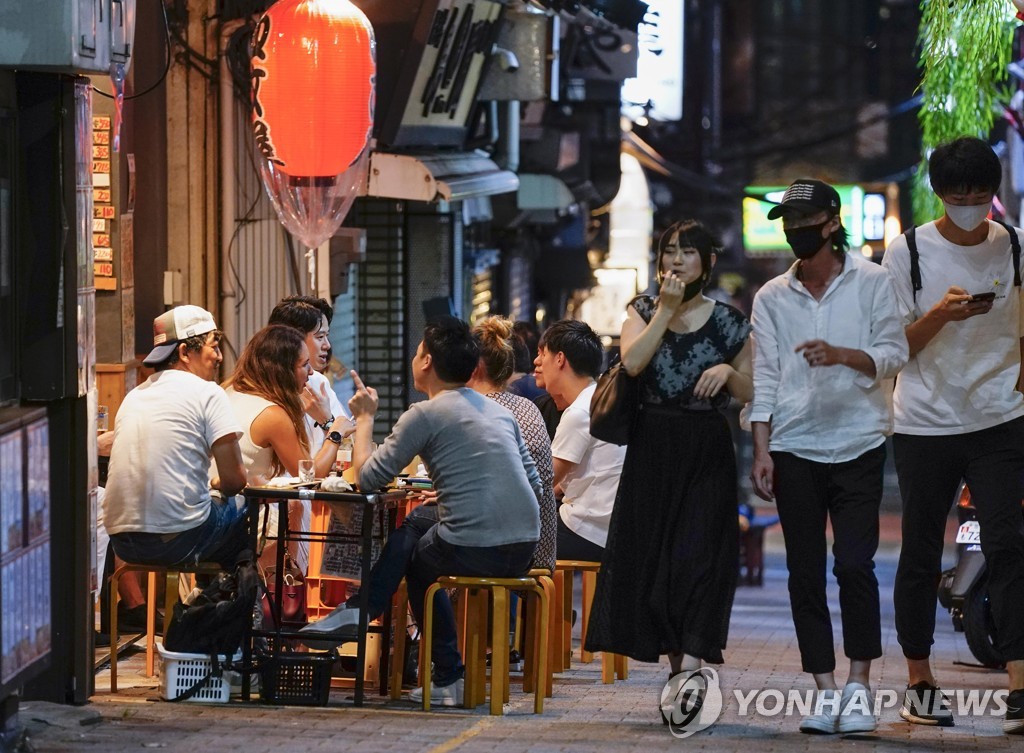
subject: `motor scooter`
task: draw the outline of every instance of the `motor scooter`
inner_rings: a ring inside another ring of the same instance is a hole
[[[964,633],[969,649],[980,664],[992,668],[1003,668],[1006,662],[997,646],[997,631],[992,615],[987,582],[987,570],[984,556],[981,549],[981,526],[967,486],[961,481],[956,494],[956,502],[959,524],[956,537],[957,551],[956,565],[942,573],[938,590],[938,601],[951,613],[954,630]]]

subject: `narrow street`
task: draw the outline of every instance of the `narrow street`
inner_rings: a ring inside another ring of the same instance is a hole
[[[891,592],[898,550],[899,516],[889,513],[883,515],[882,543],[877,563],[882,596],[884,657],[872,671],[874,689],[886,693],[877,733],[859,738],[822,738],[798,733],[799,713],[774,713],[777,693],[764,693],[751,699],[750,690],[809,690],[811,680],[799,673],[799,658],[789,611],[781,533],[777,527],[768,532],[764,587],[741,587],[737,593],[726,663],[720,670],[724,709],[716,724],[683,740],[674,738],[659,719],[657,707],[660,690],[667,677],[667,666],[631,662],[629,680],[611,685],[600,684],[600,661],[587,665],[574,661],[572,670],[556,677],[554,697],[547,700],[543,716],[532,715],[532,698],[514,689],[505,717],[490,717],[483,705],[474,711],[447,709],[424,713],[405,702],[385,702],[372,690],[363,709],[351,707],[346,689],[334,690],[331,707],[318,708],[241,705],[174,704],[158,701],[155,681],[142,677],[143,652],[122,664],[120,677],[125,689],[114,697],[107,690],[109,672],[97,675],[98,692],[89,706],[76,708],[25,703],[20,714],[36,751],[100,751],[107,753],[144,750],[269,753],[292,751],[520,751],[631,751],[674,750],[783,752],[817,750],[830,742],[846,749],[888,751],[931,750],[948,751],[1011,750],[1015,743],[1001,732],[1001,716],[959,716],[955,727],[944,729],[908,725],[897,716],[904,680],[904,666],[892,624]],[[1004,687],[1005,674],[974,666],[962,634],[954,633],[948,615],[939,610],[934,660],[943,688],[969,691]],[[836,588],[830,594],[837,636],[839,632]],[[737,694],[746,701],[747,714],[743,716]]]

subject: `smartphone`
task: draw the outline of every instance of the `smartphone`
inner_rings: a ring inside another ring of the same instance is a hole
[[[973,294],[969,300],[969,302],[989,302],[994,301],[996,295],[994,291],[990,291],[977,294]]]

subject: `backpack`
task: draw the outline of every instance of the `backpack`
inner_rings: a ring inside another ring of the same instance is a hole
[[[251,626],[260,583],[252,552],[245,549],[237,556],[234,573],[220,572],[188,606],[177,602],[163,642],[164,647],[170,651],[201,654],[208,654],[211,658],[211,671],[188,690],[172,700],[179,701],[189,699],[213,677],[220,677],[223,669],[219,655],[228,656],[227,666],[230,666],[230,659],[240,648],[247,631]]]
[[[904,233],[906,240],[910,257],[910,274],[913,291],[913,299],[916,306],[916,294],[922,287],[918,248],[916,242],[916,227],[912,227]],[[1021,285],[1020,265],[1021,255],[1021,245],[1019,237],[1015,229],[1008,224],[997,220],[992,220],[1007,230],[1010,238],[1013,259],[1014,277],[1014,286],[1020,289]]]

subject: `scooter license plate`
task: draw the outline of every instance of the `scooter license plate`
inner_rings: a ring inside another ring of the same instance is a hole
[[[980,544],[980,523],[974,519],[961,524],[958,530],[956,538],[956,543],[961,544]]]

